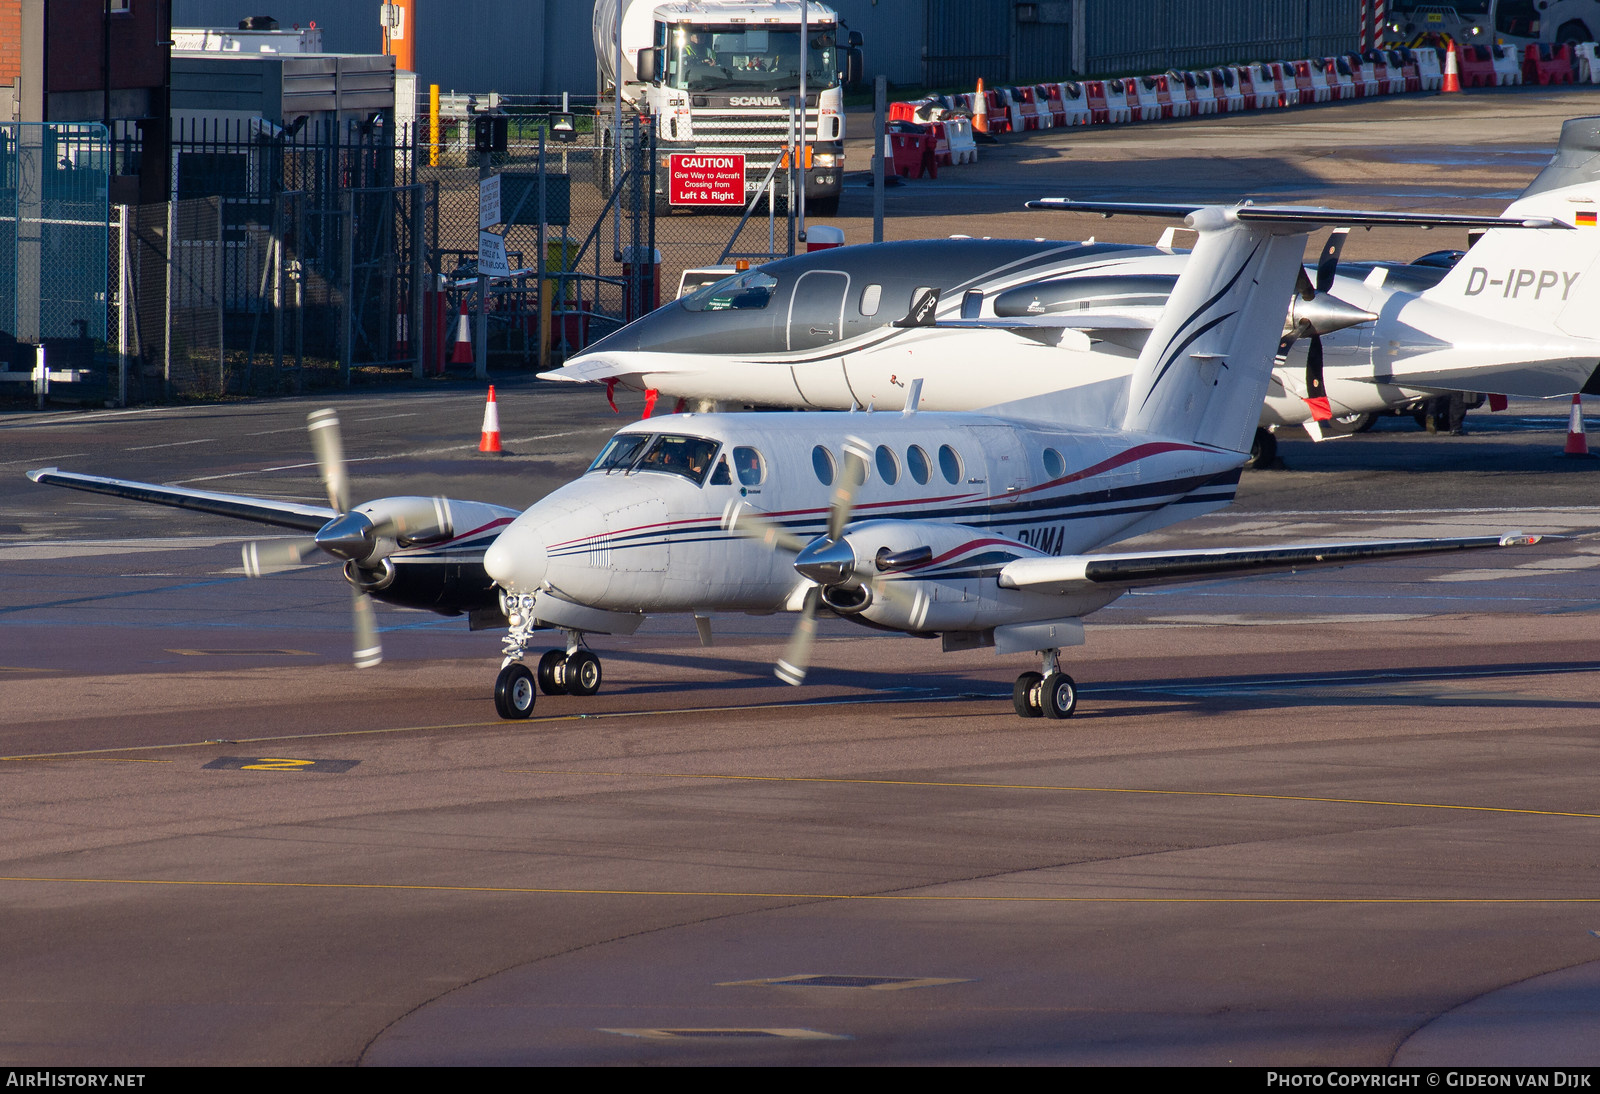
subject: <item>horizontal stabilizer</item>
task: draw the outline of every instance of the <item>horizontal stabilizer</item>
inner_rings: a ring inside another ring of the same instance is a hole
[[[1201,550],[1030,558],[1015,560],[1003,568],[998,579],[1001,587],[1065,595],[1095,588],[1129,588],[1200,581],[1255,574],[1325,568],[1431,554],[1536,544],[1543,537],[1514,532],[1499,536],[1487,536],[1292,545],[1263,548],[1222,548]]]
[[[138,482],[61,471],[55,467],[27,472],[28,477],[38,483],[103,494],[133,501],[162,505],[314,533],[340,514],[328,507]]]

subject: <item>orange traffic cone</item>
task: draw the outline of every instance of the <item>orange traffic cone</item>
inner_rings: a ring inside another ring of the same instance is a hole
[[[974,103],[973,129],[978,132],[989,133],[987,101],[983,78],[979,77],[977,81]]]
[[[489,387],[482,426],[482,432],[479,451],[485,453],[502,454],[500,431],[494,386]]]
[[[449,362],[453,365],[470,365],[474,364],[471,333],[466,301],[463,299],[458,320],[456,339]]]
[[[1572,398],[1568,429],[1564,451],[1564,455],[1570,457],[1590,457],[1581,407],[1581,396],[1575,393]]]
[[[1446,50],[1445,70],[1440,91],[1444,93],[1460,92],[1461,88],[1458,71],[1457,56],[1453,42]]]

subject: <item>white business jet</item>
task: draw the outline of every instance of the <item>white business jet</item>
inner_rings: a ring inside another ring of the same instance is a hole
[[[1040,241],[945,239],[844,247],[769,263],[675,301],[588,348],[549,377],[628,387],[690,402],[828,408],[900,409],[911,377],[922,377],[924,409],[967,410],[1059,390],[1124,385],[1188,255],[1174,248],[1170,230],[1157,247]],[[1269,384],[1254,444],[1269,458],[1278,427],[1309,423],[1316,436],[1339,433],[1339,423],[1391,408],[1416,406],[1451,390],[1542,397],[1600,390],[1600,226],[1600,118],[1567,121],[1555,158],[1507,211],[1508,218],[1550,218],[1579,232],[1488,230],[1452,269],[1452,255],[1409,263],[1341,263],[1342,234],[1336,233],[1300,284],[1298,309],[1286,324],[1283,360]],[[1066,209],[1068,205],[1044,200],[1033,208]]]

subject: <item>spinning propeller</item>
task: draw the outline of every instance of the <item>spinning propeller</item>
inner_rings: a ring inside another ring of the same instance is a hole
[[[1292,300],[1285,332],[1278,349],[1279,357],[1286,357],[1295,341],[1303,337],[1309,337],[1305,378],[1306,386],[1305,400],[1312,410],[1314,421],[1329,421],[1332,416],[1323,376],[1324,357],[1321,335],[1377,319],[1376,315],[1345,303],[1328,294],[1336,277],[1338,261],[1349,229],[1341,227],[1332,232],[1319,257],[1314,285],[1303,269],[1299,272],[1296,295]]]
[[[794,554],[795,570],[814,584],[807,589],[798,622],[774,671],[779,679],[794,686],[802,683],[807,673],[816,631],[816,615],[822,603],[845,615],[864,610],[876,596],[912,609],[926,595],[879,576],[918,565],[931,557],[931,550],[925,547],[894,553],[883,551],[867,563],[857,558],[855,549],[845,536],[858,490],[865,480],[870,449],[866,442],[853,436],[844,443],[844,458],[830,501],[826,534],[809,541],[750,512],[741,502],[730,505],[723,518],[724,528],[778,551]]]
[[[381,499],[353,512],[349,503],[349,485],[338,418],[332,409],[322,409],[309,414],[308,425],[312,445],[330,505],[338,514],[309,538],[249,542],[243,546],[243,566],[248,577],[259,577],[298,566],[319,549],[343,561],[352,590],[354,662],[360,669],[380,664],[382,653],[370,591],[385,588],[393,578],[393,567],[387,557],[399,548],[449,540],[454,534],[448,499],[407,497]]]

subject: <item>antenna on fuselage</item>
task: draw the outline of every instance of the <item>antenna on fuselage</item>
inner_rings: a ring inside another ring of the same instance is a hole
[[[923,382],[923,378],[914,378],[909,384],[907,395],[902,413],[906,418],[916,413],[919,407]]]

